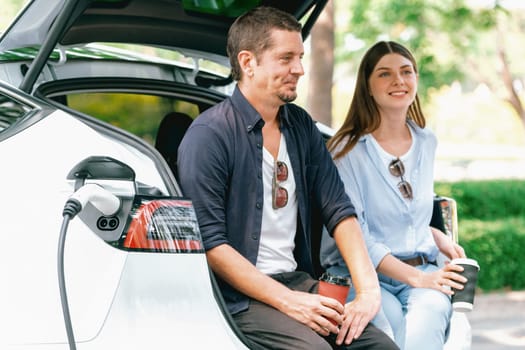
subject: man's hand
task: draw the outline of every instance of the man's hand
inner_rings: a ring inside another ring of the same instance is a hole
[[[301,323],[306,325],[321,335],[326,336],[331,332],[336,334],[340,331],[337,326],[343,322],[344,307],[335,299],[315,294],[291,290],[283,284],[262,273],[254,266],[229,245],[223,244],[212,249],[207,252],[208,261],[214,272],[240,292],[263,303],[270,305]],[[334,320],[337,325],[333,324],[329,319]]]
[[[355,217],[351,217],[340,222],[335,229],[333,235],[339,250],[349,270],[352,277],[353,287],[356,291],[356,298],[345,306],[345,318],[341,329],[336,340],[336,344],[341,345],[344,339],[345,344],[349,344],[355,339],[359,337],[366,326],[379,310],[380,306],[381,298],[379,283],[376,271],[370,259],[359,223]]]
[[[360,336],[364,329],[377,313],[380,309],[381,297],[379,289],[373,291],[358,293],[355,299],[345,305],[344,315],[344,319],[338,335],[336,339],[336,344],[342,344],[343,342],[347,345]]]
[[[290,291],[287,297],[283,298],[281,305],[279,305],[279,310],[294,319],[306,325],[319,334],[323,336],[327,336],[331,333],[338,334],[339,330],[338,325],[343,324],[344,307],[335,299],[317,294],[295,291]],[[336,325],[329,321],[333,319]]]

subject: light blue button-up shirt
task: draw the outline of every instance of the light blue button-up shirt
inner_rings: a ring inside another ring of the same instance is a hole
[[[343,157],[335,161],[346,189],[355,207],[365,238],[370,257],[376,268],[387,254],[391,254],[401,259],[411,258],[420,255],[426,256],[430,261],[434,261],[439,253],[429,227],[433,208],[434,159],[437,142],[435,135],[428,128],[422,129],[409,120],[413,135],[414,169],[404,178],[412,185],[414,198],[410,201],[404,199],[396,185],[389,180],[391,176],[369,134],[361,137],[354,148]],[[344,261],[338,251],[334,240],[325,231],[322,238],[321,249],[321,262],[325,268],[334,265],[344,265]]]

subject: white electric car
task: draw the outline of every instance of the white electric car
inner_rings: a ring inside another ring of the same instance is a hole
[[[236,1],[178,0],[31,0],[0,39],[0,152],[2,163],[0,174],[0,238],[3,248],[0,257],[2,284],[0,295],[0,349],[248,349],[225,309],[213,275],[208,267],[191,201],[180,190],[174,165],[178,143],[189,123],[204,110],[225,98],[233,90],[225,51],[227,30],[237,15],[256,5],[272,5],[291,13],[302,21],[305,38],[328,0],[252,0]],[[328,136],[331,130],[320,124],[320,129]]]
[[[205,109],[223,99],[231,90],[228,61],[225,53],[226,33],[232,21],[249,7],[267,3],[290,12],[305,22],[305,36],[324,5],[324,1],[224,1],[128,0],[87,1],[39,0],[30,2],[0,39],[0,152],[3,164],[0,173],[0,230],[4,251],[0,256],[3,285],[0,300],[0,349],[242,349],[246,347],[227,314],[208,267],[191,201],[183,197],[172,171],[175,134],[180,131],[178,116],[194,118]]]

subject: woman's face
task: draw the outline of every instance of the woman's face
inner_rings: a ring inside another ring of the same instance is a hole
[[[418,76],[410,60],[399,54],[395,53],[390,53],[382,57],[378,62],[369,78],[369,92],[375,101],[380,111],[387,112],[400,112],[405,114],[415,98],[417,89]]]

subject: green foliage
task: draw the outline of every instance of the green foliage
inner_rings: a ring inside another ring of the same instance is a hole
[[[525,274],[523,254],[525,250],[525,217],[512,217],[508,218],[490,221],[466,219],[460,221],[460,242],[469,257],[476,259],[480,266],[478,281],[478,287],[483,290],[510,289],[516,290],[525,289]]]
[[[458,213],[459,220],[470,219],[476,219],[488,221],[516,216],[520,216],[525,217],[525,181],[521,180],[487,180],[485,181],[465,181],[449,183],[441,182],[435,184],[435,192],[443,196],[452,197],[457,201]]]
[[[152,143],[154,139],[156,131],[164,114],[172,110],[171,108],[163,106],[158,97],[130,94],[85,94],[69,95],[68,102],[71,107],[110,123],[118,127],[126,130]]]
[[[483,181],[441,182],[435,183],[435,192],[441,195],[454,198],[457,202],[459,234],[459,239],[468,256],[477,260],[480,265],[478,287],[486,291],[500,289],[512,289],[516,290],[525,288],[525,274],[523,254],[525,250],[525,180],[487,180]]]
[[[408,47],[412,52],[418,62],[420,77],[420,96],[426,101],[427,89],[451,84],[454,80],[462,80],[466,72],[465,57],[467,53],[475,53],[478,39],[482,33],[495,27],[499,8],[487,9],[475,9],[467,6],[465,0],[372,0],[368,1],[352,0],[350,4],[350,20],[347,28],[337,36],[338,42],[336,46],[340,50],[337,54],[338,60],[359,60],[367,49],[379,40],[394,40]],[[356,41],[361,41],[364,45],[358,49],[346,46],[347,36],[354,36]],[[348,6],[348,2],[344,1],[344,6]]]
[[[196,116],[199,112],[196,105],[186,102],[180,100],[145,94],[123,93],[80,93],[68,95],[68,105],[74,109],[98,118],[115,126],[134,134],[153,145],[156,135],[158,127],[163,117],[168,113],[174,111],[178,111],[183,112],[191,116]]]

